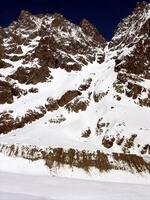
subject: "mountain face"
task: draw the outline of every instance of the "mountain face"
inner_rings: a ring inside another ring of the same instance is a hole
[[[132,15],[124,19],[118,26],[118,28],[112,40],[109,44],[110,51],[114,51],[114,48],[117,52],[117,56],[115,62],[116,62],[115,71],[118,72],[117,78],[118,84],[122,87],[122,91],[129,97],[133,98],[136,102],[142,106],[150,107],[150,98],[149,100],[150,95],[149,88],[143,83],[150,80],[150,41],[150,25],[149,8],[150,10],[149,4],[143,3],[138,5],[134,10]]]
[[[46,15],[33,15],[26,11],[22,11],[18,20],[6,28],[0,28],[0,151],[9,155],[22,157],[33,160],[44,159],[47,166],[52,167],[54,162],[82,168],[86,169],[90,167],[95,167],[103,171],[114,169],[142,172],[146,171],[150,172],[150,125],[149,121],[150,117],[150,4],[144,2],[137,5],[132,14],[120,22],[116,31],[111,41],[107,42],[100,34],[96,28],[86,20],[82,20],[78,26],[68,21],[60,14]]]

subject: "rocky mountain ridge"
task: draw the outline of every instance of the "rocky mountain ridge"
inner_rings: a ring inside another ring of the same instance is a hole
[[[18,20],[6,28],[0,28],[0,151],[7,154],[19,156],[26,158],[38,159],[47,157],[46,162],[50,162],[50,167],[53,161],[68,163],[67,159],[71,160],[71,165],[76,165],[81,168],[80,164],[84,160],[88,168],[103,159],[109,168],[124,169],[120,167],[119,162],[125,162],[129,167],[133,164],[138,172],[147,170],[150,171],[149,155],[150,153],[150,127],[149,123],[150,113],[150,13],[150,4],[144,2],[137,5],[132,14],[126,18],[119,24],[112,40],[108,42],[99,34],[97,29],[84,19],[78,26],[68,21],[60,14],[46,15],[33,15],[26,11],[22,11]],[[94,154],[96,160],[92,160],[90,152],[101,151]],[[50,148],[47,154],[45,148]]]

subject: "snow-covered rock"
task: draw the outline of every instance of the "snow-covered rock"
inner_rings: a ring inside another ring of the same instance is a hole
[[[68,21],[61,14],[47,15],[33,15],[29,12],[23,11],[20,16],[18,21],[12,23],[9,27],[0,29],[0,123],[0,151],[8,155],[13,155],[33,160],[43,158],[49,167],[55,162],[77,166],[83,168],[97,166],[105,157],[108,162],[109,169],[131,170],[133,165],[136,172],[146,171],[150,172],[150,164],[149,160],[150,148],[150,61],[149,55],[150,49],[149,33],[150,11],[150,4],[146,3],[142,3],[137,5],[133,13],[121,22],[112,40],[108,43],[88,21],[84,20],[77,26]],[[70,149],[74,150],[70,155]]]

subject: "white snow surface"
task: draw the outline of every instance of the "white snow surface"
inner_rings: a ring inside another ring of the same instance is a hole
[[[95,167],[91,167],[88,172],[83,169],[75,167],[71,167],[67,165],[57,166],[54,165],[51,169],[49,168],[45,165],[43,160],[31,161],[26,159],[14,157],[10,157],[0,153],[0,171],[10,173],[22,174],[26,175],[37,176],[46,176],[50,177],[51,176],[73,178],[77,179],[94,180],[98,181],[111,182],[139,184],[143,184],[150,185],[150,175],[147,171],[147,173],[133,173],[135,174],[126,171],[116,170],[112,170],[108,172],[104,172],[102,173],[97,169]]]
[[[54,78],[50,81],[43,83],[39,83],[35,86],[40,91],[37,93],[30,93],[17,99],[11,104],[0,105],[0,112],[7,110],[13,110],[12,116],[17,117],[24,116],[28,109],[38,110],[38,106],[45,105],[47,97],[51,97],[58,100],[63,94],[69,90],[75,90],[88,79],[91,78],[92,82],[90,86],[87,90],[82,92],[80,100],[88,100],[89,93],[91,93],[91,99],[87,107],[86,111],[76,113],[72,112],[68,112],[65,108],[60,108],[56,111],[47,113],[44,117],[32,123],[27,125],[23,128],[15,130],[6,135],[0,135],[0,143],[16,144],[17,143],[27,145],[34,145],[42,147],[58,147],[94,150],[98,149],[103,151],[112,152],[112,148],[108,149],[101,145],[103,136],[116,137],[118,134],[126,139],[130,138],[132,134],[136,134],[137,136],[135,140],[136,145],[131,148],[132,153],[139,154],[141,153],[137,146],[139,144],[143,147],[150,139],[150,125],[149,121],[150,117],[150,108],[146,107],[141,107],[133,102],[134,101],[123,94],[119,94],[121,97],[121,101],[117,101],[115,97],[117,94],[113,86],[117,75],[114,71],[115,60],[111,57],[114,52],[110,54],[106,53],[105,63],[99,64],[96,62],[83,67],[81,71],[75,71],[67,72],[62,69],[51,69],[51,73]],[[103,133],[98,135],[96,133],[96,127],[99,119],[102,119],[101,123],[109,123],[109,126],[103,128]],[[98,103],[94,102],[93,95],[95,92],[96,94],[103,93],[107,93]],[[89,128],[91,129],[91,134],[89,138],[82,138],[81,134]],[[28,85],[16,83],[21,89],[28,89],[34,86],[32,84]],[[56,120],[61,117],[62,115],[66,120],[60,123],[50,123],[49,120]],[[113,147],[113,152],[122,152],[121,146],[114,144]],[[18,65],[16,62],[16,69]]]
[[[20,158],[8,157],[0,153],[0,200],[66,200],[98,200],[100,199],[105,200],[109,199],[114,200],[120,200],[121,197],[124,200],[149,200],[150,196],[150,190],[149,192],[150,182],[150,175],[130,174],[129,172],[117,171],[114,170],[109,173],[99,173],[99,171],[94,168],[88,173],[81,169],[77,168],[72,168],[65,166],[59,168],[55,167],[50,170],[45,166],[43,160],[33,161],[34,162]]]
[[[85,180],[75,179],[71,179],[56,177],[26,175],[24,174],[18,174],[12,173],[0,172],[0,199],[3,200],[61,200],[100,200],[98,199],[107,200],[121,200],[119,199],[126,200],[149,200],[150,196],[149,185],[125,184],[126,183],[101,182]]]

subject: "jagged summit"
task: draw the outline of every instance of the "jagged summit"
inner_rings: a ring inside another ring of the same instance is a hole
[[[32,15],[29,11],[23,10],[21,10],[19,18],[21,20],[27,18],[28,18]]]
[[[105,45],[105,41],[102,36],[98,35],[98,31],[88,23],[87,25],[82,28],[72,23],[67,20],[61,15],[56,13],[52,15],[33,15],[26,11],[22,11],[19,18],[18,22],[13,22],[9,27],[1,30],[1,34],[3,34],[3,41],[5,41],[5,47],[7,44],[7,51],[4,47],[3,42],[1,43],[1,47],[5,52],[5,56],[9,55],[17,54],[23,58],[25,63],[29,58],[29,54],[32,54],[32,59],[30,55],[30,59],[33,63],[34,57],[40,56],[40,66],[47,65],[47,64],[53,68],[59,67],[64,68],[68,71],[75,70],[80,70],[82,66],[89,62],[93,62],[96,58],[97,52],[98,47],[99,49],[99,62],[102,62],[104,59],[104,55],[103,50]],[[92,35],[85,31],[89,26],[91,31],[92,28]],[[24,53],[24,48],[25,50],[27,45],[30,47],[30,51]],[[51,64],[46,62],[47,60],[51,60]],[[15,59],[17,60],[17,55],[15,55]],[[73,63],[68,65],[67,63]],[[76,58],[73,56],[76,55]],[[85,56],[86,54],[86,60]]]
[[[99,43],[101,47],[102,46],[105,47],[106,43],[106,41],[103,36],[102,37],[96,28],[88,21],[89,20],[84,19],[80,22],[80,26],[85,34],[88,35],[90,36],[88,37],[92,37],[94,41]]]
[[[78,26],[68,21],[60,14],[33,15],[26,11],[22,11],[18,20],[6,28],[0,28],[0,145],[0,152],[9,152],[9,155],[22,155],[26,158],[35,159],[44,159],[49,168],[54,161],[71,165],[83,168],[94,166],[102,170],[118,169],[142,171],[150,171],[149,161],[144,158],[149,158],[150,150],[150,146],[149,142],[150,138],[150,126],[149,122],[150,116],[150,46],[149,27],[150,19],[150,4],[143,2],[142,4],[138,4],[131,15],[121,21],[112,40],[108,43],[99,33],[96,28],[85,19]],[[101,165],[100,159],[106,164]]]
[[[150,4],[149,4],[145,2],[141,2],[143,3],[138,3],[135,9],[133,10],[132,15],[130,15],[124,19],[119,23],[111,42],[110,41],[110,46],[115,46],[115,48],[118,48],[118,46],[129,45],[134,43],[141,39],[142,36],[148,37],[150,32],[150,25],[149,27],[150,21]]]
[[[138,3],[131,16],[130,15],[119,23],[118,28],[112,40],[109,44],[110,51],[116,50],[117,54],[115,55],[116,57],[115,61],[116,63],[115,67],[115,71],[118,72],[116,84],[117,82],[120,86],[120,92],[125,93],[128,97],[132,97],[138,104],[150,106],[149,92],[149,88],[147,84],[145,84],[150,78],[150,58],[149,54],[150,50],[150,4],[145,2],[141,2],[143,3]]]

